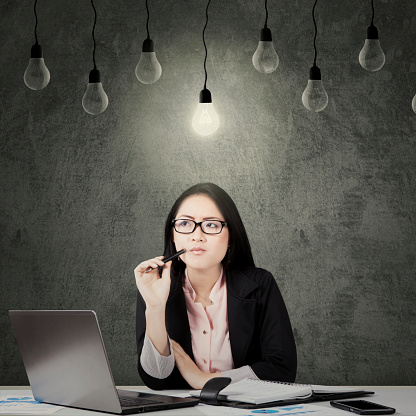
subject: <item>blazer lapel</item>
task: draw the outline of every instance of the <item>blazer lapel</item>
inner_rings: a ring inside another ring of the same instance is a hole
[[[166,327],[169,337],[180,344],[186,353],[193,359],[194,359],[192,348],[191,336],[189,323],[186,306],[186,302],[180,282],[172,281],[171,288],[171,292],[170,292],[166,307],[166,314],[165,318],[166,322]]]
[[[256,303],[255,299],[246,298],[250,293],[258,287],[258,284],[249,279],[242,273],[238,271],[229,271],[226,276],[227,282],[227,296],[228,320],[230,341],[235,369],[247,364],[246,359],[247,350],[251,340],[255,325]]]

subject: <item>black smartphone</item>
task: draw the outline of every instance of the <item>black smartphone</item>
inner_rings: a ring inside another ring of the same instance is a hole
[[[379,404],[364,400],[348,400],[344,401],[330,401],[330,404],[335,407],[361,415],[372,415],[393,414],[396,410],[393,408],[385,406]]]

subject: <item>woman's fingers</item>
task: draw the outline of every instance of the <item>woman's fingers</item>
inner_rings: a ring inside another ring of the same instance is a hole
[[[158,266],[162,266],[166,263],[162,262],[163,256],[159,256],[152,259],[147,260],[139,264],[135,269],[135,274],[139,273],[142,274],[146,272],[149,268],[149,267],[153,269],[157,269]]]
[[[169,263],[164,263],[161,277],[165,280],[170,280],[170,276],[172,261],[167,262]]]

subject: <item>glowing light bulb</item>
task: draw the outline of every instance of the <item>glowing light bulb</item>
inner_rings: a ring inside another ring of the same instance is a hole
[[[309,78],[307,86],[302,95],[302,103],[308,110],[318,112],[323,110],[327,106],[328,102],[328,96],[321,79],[321,73],[319,68],[315,65],[309,70]]]
[[[40,45],[36,43],[31,49],[31,55],[28,66],[25,71],[24,76],[24,81],[27,87],[33,90],[40,90],[46,87],[50,80],[50,73],[44,62],[42,54],[42,50]]]
[[[270,73],[274,71],[277,67],[279,63],[279,59],[274,47],[272,40],[271,30],[267,28],[263,28],[261,31],[260,42],[259,40],[258,46],[252,57],[252,62],[255,69],[261,73]]]
[[[203,136],[208,136],[214,133],[218,129],[219,125],[219,118],[217,113],[213,105],[210,90],[205,89],[200,92],[200,97],[198,106],[192,121],[192,125],[195,131],[199,134]]]
[[[366,70],[372,72],[377,71],[382,68],[385,62],[385,54],[381,48],[380,43],[378,36],[378,29],[372,25],[367,28],[367,37],[365,41],[364,45],[359,54],[359,62],[362,67]]]
[[[154,50],[154,42],[149,38],[143,42],[142,51],[139,61],[136,67],[135,72],[137,79],[141,82],[145,84],[152,84],[156,82],[161,76],[162,72],[162,68],[159,62],[156,57]]]
[[[89,82],[85,93],[82,99],[82,106],[86,112],[93,115],[97,115],[105,111],[108,105],[109,100],[107,95],[104,90],[100,81],[100,73],[97,69],[93,69],[89,75]]]

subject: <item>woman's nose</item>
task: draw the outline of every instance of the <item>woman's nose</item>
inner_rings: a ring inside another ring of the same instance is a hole
[[[201,228],[201,225],[198,225],[192,234],[192,239],[195,240],[202,240],[204,238],[204,234]]]

